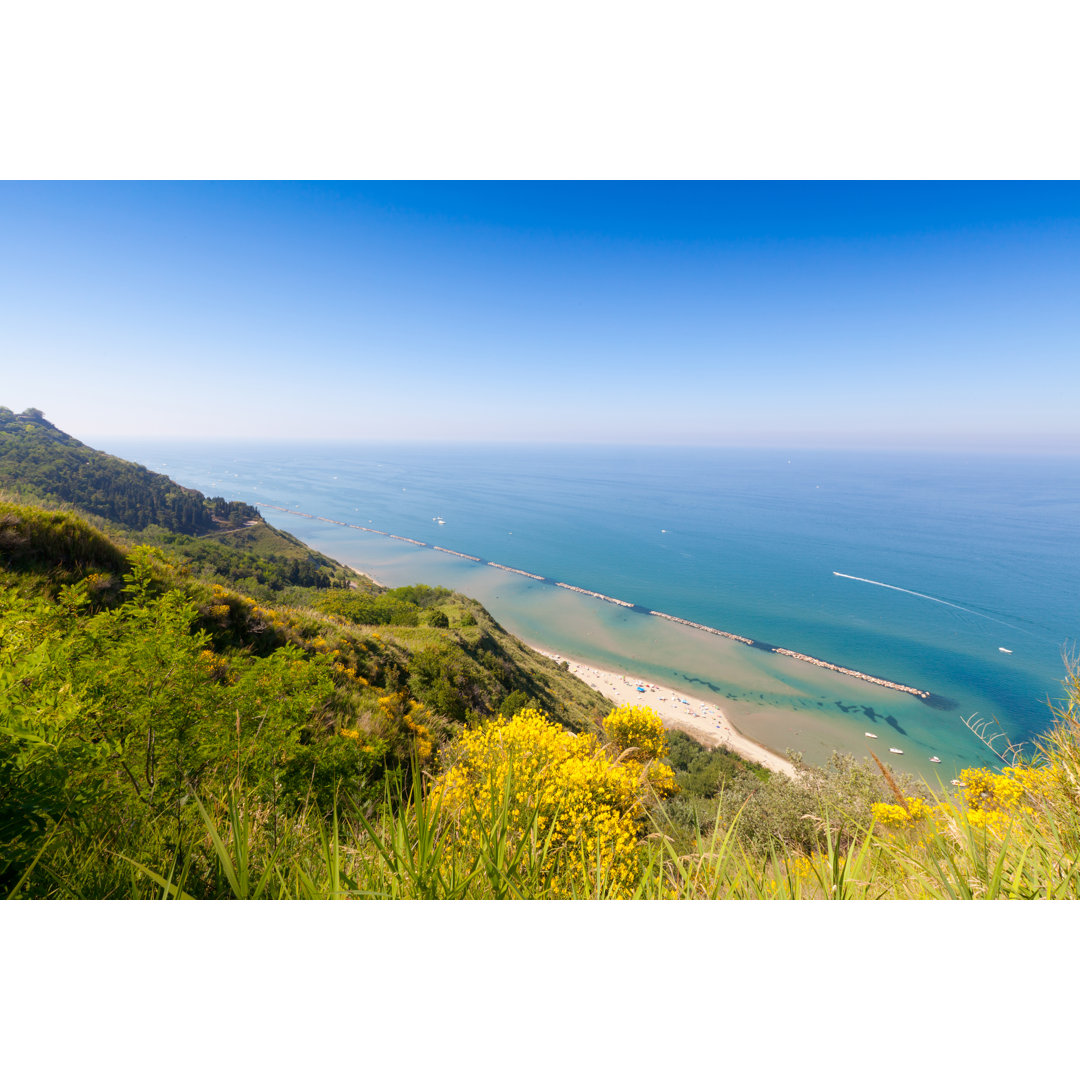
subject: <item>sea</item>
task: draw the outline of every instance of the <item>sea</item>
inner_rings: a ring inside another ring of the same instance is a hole
[[[502,625],[532,645],[682,691],[687,700],[717,704],[740,730],[764,745],[824,765],[833,753],[876,754],[898,769],[942,782],[970,765],[999,765],[1018,748],[1029,753],[1065,696],[1064,681],[1080,630],[1080,456],[1059,456],[652,447],[350,443],[223,443],[112,439],[100,447],[211,494],[257,503],[267,521],[389,586],[420,582],[450,586],[481,601]],[[929,693],[926,699],[777,654],[776,646]],[[656,617],[654,610],[752,639],[751,646]],[[557,581],[623,600],[629,608],[556,586]],[[492,567],[491,562],[523,570],[542,580]],[[434,549],[434,545],[473,556],[478,562]],[[422,545],[349,526],[380,530]]]

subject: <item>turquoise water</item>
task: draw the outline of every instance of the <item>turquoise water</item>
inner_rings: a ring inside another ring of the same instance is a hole
[[[942,775],[969,763],[994,761],[961,721],[962,716],[995,719],[1013,741],[1028,740],[1049,722],[1048,700],[1061,698],[1062,655],[1080,629],[1080,458],[793,452],[730,449],[377,445],[193,444],[113,441],[105,448],[212,494],[271,503],[427,541],[933,692],[936,708],[901,694],[426,549],[265,509],[267,519],[314,546],[393,585],[419,580],[447,584],[478,597],[512,631],[563,653],[681,686],[696,697],[717,701],[746,733],[779,750],[792,747],[821,762],[833,748],[865,752],[868,729],[881,736],[872,749],[903,748],[902,768],[926,772],[929,755],[942,757]]]

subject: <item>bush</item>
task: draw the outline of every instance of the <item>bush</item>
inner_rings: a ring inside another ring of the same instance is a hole
[[[528,696],[524,691],[517,689],[506,696],[497,710],[501,716],[508,718],[523,710],[529,709],[540,711],[540,706],[536,698]]]
[[[825,769],[802,768],[797,779],[770,773],[767,778],[745,773],[736,776],[721,790],[722,820],[729,822],[739,816],[736,832],[739,840],[751,851],[762,855],[780,847],[804,854],[825,849],[831,841],[843,847],[869,828],[874,818],[874,805],[891,797],[891,790],[875,765],[857,763],[853,756],[834,753]],[[917,785],[909,778],[902,778],[909,791]]]
[[[638,836],[644,817],[640,768],[617,764],[601,750],[593,736],[572,734],[549,721],[543,713],[529,709],[461,734],[456,762],[440,778],[433,794],[453,821],[458,845],[473,850],[485,845],[493,830],[501,832],[509,860],[536,857],[540,894],[553,897],[630,896],[639,876]]]
[[[645,706],[622,705],[613,710],[605,719],[603,725],[608,736],[619,750],[635,760],[644,762],[662,757],[667,753],[667,742],[662,720],[655,711]]]

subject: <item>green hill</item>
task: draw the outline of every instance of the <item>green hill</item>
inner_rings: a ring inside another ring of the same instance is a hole
[[[179,534],[196,535],[260,519],[258,511],[247,503],[205,498],[201,493],[182,487],[160,474],[89,447],[56,428],[36,408],[17,414],[0,406],[0,490],[38,499],[57,500],[73,508],[138,531],[154,524]]]
[[[370,585],[369,581],[266,523],[256,508],[243,502],[206,497],[200,492],[180,486],[166,476],[92,448],[54,427],[37,408],[18,414],[0,406],[0,498],[74,512],[114,534],[154,544],[176,554],[178,561],[199,575],[240,587],[263,599],[292,587]]]

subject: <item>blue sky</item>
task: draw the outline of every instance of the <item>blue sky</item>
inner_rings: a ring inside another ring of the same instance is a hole
[[[88,441],[140,435],[255,438],[393,438],[1080,451],[1080,426],[1075,413],[1080,385],[1080,185],[1068,183],[401,183],[321,184],[7,183],[0,186],[0,405],[41,408],[55,424]]]

